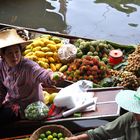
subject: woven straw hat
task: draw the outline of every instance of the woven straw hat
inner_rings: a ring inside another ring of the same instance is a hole
[[[6,47],[19,44],[23,47],[21,48],[23,48],[27,45],[31,43],[33,41],[26,41],[18,35],[16,29],[6,29],[8,30],[4,30],[0,32],[0,49]]]
[[[140,114],[140,86],[139,89],[137,91],[129,90],[122,90],[117,94],[116,99],[117,104],[124,109],[130,112],[137,113],[135,114]]]

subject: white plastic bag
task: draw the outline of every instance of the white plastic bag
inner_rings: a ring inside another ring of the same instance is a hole
[[[58,55],[60,59],[63,63],[67,63],[75,59],[76,57],[77,50],[76,46],[73,45],[73,44],[67,43],[69,44],[64,44],[63,46],[58,49]]]
[[[87,93],[83,86],[83,82],[87,84],[89,88],[92,87],[92,82],[87,80],[81,80],[77,82],[60,90],[58,94],[55,98],[54,100],[54,104],[59,107],[67,107],[68,109],[84,104],[82,103],[86,101],[84,100],[88,100],[88,99],[93,97],[93,93]]]

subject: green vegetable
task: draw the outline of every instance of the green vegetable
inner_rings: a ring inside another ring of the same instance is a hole
[[[37,102],[35,102],[28,105],[25,110],[25,117],[30,120],[39,120],[47,116],[48,114],[49,109],[48,106],[46,106],[43,102],[39,101]]]
[[[83,115],[79,112],[75,112],[77,113],[74,113],[74,117],[81,117]]]
[[[115,70],[121,69],[127,65],[128,63],[129,62],[125,62],[121,63],[117,65],[116,65],[112,68]]]
[[[98,84],[94,83],[93,84],[93,88],[101,88],[102,86]]]
[[[114,47],[115,48],[117,48],[129,50],[135,50],[136,46],[132,45],[124,45],[116,43],[109,41],[106,42],[108,43]]]
[[[101,80],[100,85],[103,87],[111,87],[113,84],[113,79],[111,78],[103,78],[105,79]]]

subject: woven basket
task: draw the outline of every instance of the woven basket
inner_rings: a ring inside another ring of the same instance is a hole
[[[41,133],[43,133],[49,130],[53,132],[59,133],[59,132],[63,134],[64,137],[68,137],[72,136],[72,134],[68,129],[61,125],[45,125],[47,126],[43,126],[34,131],[29,140],[38,140],[39,137]]]

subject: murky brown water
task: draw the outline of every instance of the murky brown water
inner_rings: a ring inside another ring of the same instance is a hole
[[[1,4],[0,5],[0,22],[20,26],[34,28],[41,28],[39,27],[45,28],[50,31],[52,31],[69,34],[78,36],[91,38],[96,39],[105,39],[124,44],[140,44],[140,0],[23,0],[0,0]]]

